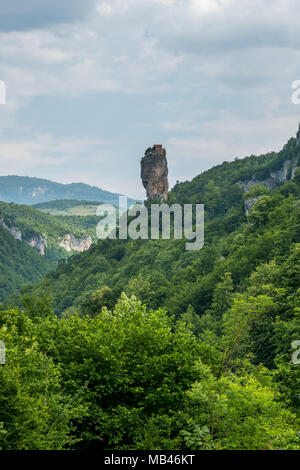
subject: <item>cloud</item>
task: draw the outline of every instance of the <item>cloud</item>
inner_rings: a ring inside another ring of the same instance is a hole
[[[297,78],[297,63],[299,59],[299,27],[300,17],[295,0],[172,0],[111,0],[98,2],[94,14],[77,24],[56,25],[50,28],[25,31],[26,14],[23,19],[24,25],[18,32],[2,33],[0,37],[0,78],[6,81],[10,91],[9,96],[13,99],[46,95],[74,95],[87,92],[117,92],[147,94],[179,93],[191,91],[209,93],[214,89],[238,94],[246,89],[253,91],[267,85],[270,80],[278,87],[293,74],[292,80]],[[79,10],[89,11],[86,1],[60,1],[57,9],[55,1],[45,1],[45,18],[51,18],[50,10],[57,15],[71,11],[75,18]],[[31,0],[27,7],[31,17],[39,17],[40,2]],[[12,2],[11,7],[4,7],[3,16],[14,11],[21,12],[25,7],[16,8],[17,3]]]
[[[36,28],[40,28],[59,23],[68,23],[83,19],[87,16],[95,5],[95,0],[19,0],[0,0],[0,31],[19,31],[28,30]]]
[[[208,55],[214,53],[230,51],[238,49],[243,50],[267,47],[275,48],[282,47],[298,49],[299,41],[299,26],[300,13],[295,0],[187,0],[184,4],[180,1],[175,2],[173,6],[165,9],[166,14],[157,19],[152,31],[159,39],[161,47],[177,53]],[[163,28],[163,24],[168,26]]]
[[[9,140],[1,140],[0,147],[0,155],[1,165],[6,168],[6,172],[11,174],[16,172],[22,174],[35,170],[43,171],[43,168],[58,167],[69,166],[75,168],[79,160],[85,158],[85,164],[88,165],[101,161],[100,155],[102,154],[102,164],[107,164],[111,158],[107,149],[108,143],[100,139],[90,138],[62,137],[58,139],[49,134],[36,135],[34,139],[20,140],[11,139]]]
[[[11,172],[13,164],[21,170],[41,173],[42,161],[47,162],[47,171],[54,176],[59,173],[60,164],[66,178],[85,177],[94,182],[98,170],[113,187],[112,173],[118,187],[121,180],[114,172],[116,167],[124,177],[124,187],[131,188],[134,174],[139,179],[138,152],[155,142],[167,145],[171,179],[188,178],[222,160],[278,148],[296,131],[298,108],[291,104],[291,83],[299,78],[300,42],[300,13],[297,0],[99,0],[95,2],[53,0],[49,1],[1,2],[3,9],[0,21],[0,55],[0,78],[7,84],[7,105],[0,109],[1,139],[6,151],[0,154],[2,172]],[[84,119],[80,119],[78,143],[73,136],[66,113],[55,114],[57,100],[67,108],[72,100],[78,102],[90,97],[92,104],[89,109],[81,104],[76,112],[80,115],[84,107]],[[104,151],[102,145],[90,147],[88,139],[105,140],[108,133],[111,142]],[[85,168],[85,154],[98,154],[100,159],[89,160],[89,169]],[[36,121],[26,122],[33,108]],[[43,98],[47,99],[48,110],[42,107]],[[70,146],[62,145],[62,139],[69,140]],[[67,167],[66,155],[74,164]],[[46,122],[50,129],[39,129]],[[106,125],[97,127],[98,119]],[[51,135],[50,141],[43,137],[47,133]],[[98,106],[97,112],[93,108],[94,101]],[[75,152],[77,142],[81,152]],[[104,155],[110,155],[111,161],[106,160]],[[51,124],[48,114],[54,117]]]
[[[175,184],[177,178],[183,181],[187,179],[191,179],[207,169],[224,161],[231,161],[235,158],[241,158],[252,155],[257,155],[280,150],[285,142],[291,137],[291,129],[297,130],[295,124],[297,121],[297,115],[290,116],[286,115],[270,119],[264,117],[257,119],[250,119],[236,120],[233,116],[225,115],[209,122],[203,123],[199,126],[196,134],[187,136],[172,137],[167,141],[166,146],[168,150],[168,156],[171,179],[171,185]],[[180,179],[174,176],[181,175]]]

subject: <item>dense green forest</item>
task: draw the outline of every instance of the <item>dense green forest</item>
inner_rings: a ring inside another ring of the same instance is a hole
[[[86,308],[86,303],[101,288],[108,287],[113,290],[112,296],[115,301],[121,291],[137,294],[151,307],[165,306],[170,312],[178,314],[184,312],[190,304],[201,315],[210,306],[214,288],[224,272],[230,272],[235,285],[243,284],[258,265],[271,260],[277,256],[277,251],[286,248],[286,257],[293,243],[298,241],[298,226],[295,222],[298,212],[299,185],[296,172],[293,181],[289,179],[272,191],[263,185],[251,187],[246,193],[235,183],[254,176],[264,178],[268,176],[273,169],[280,169],[286,160],[299,164],[300,149],[295,147],[295,139],[291,139],[281,152],[222,164],[198,176],[193,181],[179,184],[169,193],[169,203],[179,202],[181,204],[191,201],[205,204],[205,244],[202,250],[194,252],[184,251],[184,241],[166,240],[126,240],[108,240],[100,241],[87,252],[69,259],[67,263],[61,262],[58,269],[48,278],[54,297],[54,305],[56,313],[60,314],[72,306]],[[244,201],[257,195],[265,195],[254,208],[248,220],[245,214]],[[253,224],[252,219],[256,210],[264,204],[268,224]],[[273,211],[279,211],[282,206],[281,218],[272,219]],[[291,213],[285,210],[286,203],[291,206]]]
[[[25,244],[17,240],[5,229],[0,226],[0,303],[11,296],[16,293],[16,289],[27,283],[35,283],[42,279],[48,272],[55,269],[56,263],[46,258],[41,257],[39,253]]]
[[[1,256],[0,265],[1,269],[0,294],[0,301],[4,300],[24,284],[35,282],[48,272],[55,269],[57,262],[61,259],[66,259],[73,252],[68,252],[58,244],[66,234],[71,234],[77,239],[81,240],[90,237],[94,242],[96,239],[95,226],[100,218],[95,216],[51,216],[29,206],[0,202],[0,221],[5,222],[5,229],[0,222],[1,240]],[[43,256],[39,255],[38,249],[27,246],[32,239],[43,246]],[[13,238],[8,229],[15,229],[21,234],[22,242]]]
[[[203,450],[221,449],[262,450],[300,449],[300,405],[299,401],[300,365],[292,361],[292,342],[300,340],[300,173],[298,169],[300,150],[292,138],[281,152],[224,163],[198,176],[190,182],[178,183],[169,194],[169,203],[205,203],[205,243],[202,251],[185,251],[184,240],[103,240],[93,245],[88,251],[65,260],[37,286],[27,287],[13,305],[2,305],[0,319],[0,336],[7,348],[7,364],[0,368],[0,421],[4,424],[0,437],[0,447],[4,449],[180,449]],[[245,211],[245,202],[256,198],[247,218]],[[285,166],[287,173],[283,179],[274,177]],[[256,183],[247,188],[241,184],[250,180]],[[271,190],[267,183],[273,178]]]
[[[26,205],[19,205],[12,203],[9,204],[0,202],[0,213],[7,225],[18,227],[22,232],[25,238],[29,238],[33,236],[40,235],[46,236],[50,246],[57,246],[57,240],[67,233],[71,233],[78,238],[83,238],[89,235],[96,240],[95,225],[99,221],[99,217],[93,216],[75,216],[71,217],[57,216],[53,217],[41,211]],[[61,257],[58,253],[55,259],[57,260]],[[46,256],[51,256],[49,252],[46,251]]]

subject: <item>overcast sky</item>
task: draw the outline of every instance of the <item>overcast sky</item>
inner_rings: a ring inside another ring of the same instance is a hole
[[[14,174],[42,177],[65,183],[82,181],[109,190],[143,198],[144,191],[140,181],[140,159],[148,146],[161,143],[166,147],[169,164],[170,184],[192,178],[204,170],[222,161],[280,149],[288,139],[296,133],[300,116],[300,105],[291,104],[292,82],[300,78],[300,17],[299,0],[12,0],[0,0],[0,77],[7,85],[7,105],[0,105],[0,175]]]

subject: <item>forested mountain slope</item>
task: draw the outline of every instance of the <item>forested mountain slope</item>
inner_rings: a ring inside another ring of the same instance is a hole
[[[151,306],[165,305],[172,313],[181,314],[192,304],[197,313],[203,313],[210,305],[214,288],[225,272],[231,272],[236,286],[242,285],[259,264],[273,259],[283,252],[283,257],[288,257],[293,244],[300,241],[298,224],[299,210],[297,201],[300,197],[297,170],[300,154],[300,149],[296,147],[296,139],[291,139],[281,152],[258,157],[251,157],[230,163],[225,163],[198,176],[191,182],[179,184],[169,193],[169,203],[178,202],[182,204],[186,202],[205,203],[205,241],[204,248],[197,252],[185,252],[183,241],[152,241],[133,240],[100,241],[87,252],[75,258],[70,259],[66,265],[61,265],[48,281],[55,293],[55,303],[58,314],[70,307],[83,305],[93,292],[106,286],[112,288],[116,296],[123,290],[136,293]],[[257,202],[248,221],[245,212],[245,201],[254,200],[264,195],[263,199]],[[257,211],[261,211],[265,223],[249,223]],[[258,182],[268,181],[269,184],[272,178],[272,189]],[[283,177],[279,170],[284,167],[288,168]],[[246,187],[249,178],[256,183]],[[277,179],[270,177],[272,173]]]
[[[22,243],[14,238],[7,230],[0,226],[0,303],[11,295],[16,293],[16,289],[27,283],[35,283],[42,279],[48,271],[55,269],[56,264],[48,259],[41,257],[37,250],[32,249],[26,244]]]
[[[253,155],[242,159],[236,159],[232,162],[225,162],[195,177],[191,182],[179,183],[173,188],[169,195],[169,200],[184,203],[204,203],[206,207],[205,214],[206,218],[213,218],[224,215],[228,211],[238,207],[243,198],[243,194],[254,186],[259,185],[263,185],[267,188],[273,190],[279,185],[293,178],[295,173],[296,168],[300,165],[300,149],[295,138],[291,138],[280,152],[271,152],[267,154],[258,156]]]
[[[14,202],[20,204],[26,204],[31,205],[44,202],[62,199],[66,199],[96,201],[117,205],[119,201],[119,194],[111,193],[100,188],[82,183],[63,184],[44,179],[11,175],[12,176],[0,176],[0,200],[7,202]],[[128,203],[133,205],[134,201],[130,199]]]
[[[24,292],[13,309],[0,308],[0,337],[7,345],[9,361],[6,368],[0,368],[0,402],[5,404],[2,420],[7,434],[0,434],[0,448],[74,449],[256,450],[300,449],[299,433],[300,429],[299,396],[300,374],[299,353],[291,345],[300,339],[300,192],[299,151],[293,138],[281,152],[224,164],[196,177],[192,182],[179,184],[169,194],[169,202],[204,202],[206,207],[205,244],[200,251],[185,251],[184,240],[101,240],[86,252],[60,262],[59,268],[37,286]],[[13,390],[18,390],[17,401]]]
[[[1,237],[3,241],[1,255],[0,301],[2,301],[9,295],[24,284],[37,281],[50,270],[55,269],[58,260],[67,258],[74,253],[87,250],[96,239],[96,224],[99,219],[96,215],[80,216],[54,217],[26,205],[8,204],[0,201],[0,219]]]

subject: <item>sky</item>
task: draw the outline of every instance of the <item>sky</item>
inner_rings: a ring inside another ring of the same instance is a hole
[[[292,103],[292,83],[300,78],[300,0],[11,0],[0,0],[0,79],[6,83],[6,105],[0,104],[0,175],[14,174],[45,178],[64,183],[83,182],[143,200],[145,194],[140,177],[140,160],[146,148],[155,144],[163,144],[167,151],[170,187],[178,181],[186,181],[217,164],[250,155],[279,150],[296,133],[300,119],[300,106]]]

